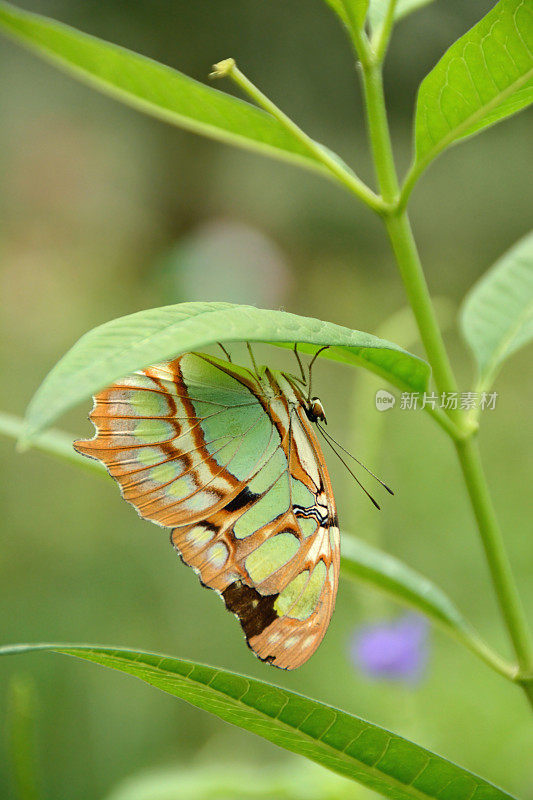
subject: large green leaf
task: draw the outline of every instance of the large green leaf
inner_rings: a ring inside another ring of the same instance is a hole
[[[145,682],[264,738],[285,749],[301,755],[395,800],[503,800],[512,796],[483,779],[431,752],[399,736],[348,713],[271,684],[228,671],[183,660],[142,652],[86,645],[23,645],[0,648],[0,655],[10,655],[38,649],[54,650],[81,658],[136,676]]]
[[[98,39],[55,21],[17,8],[6,2],[0,2],[0,30],[46,59],[97,89],[151,115],[194,132],[318,170],[326,171],[321,162],[304,144],[272,116],[246,102],[204,85],[173,69],[121,47]]]
[[[341,362],[364,366],[406,391],[425,391],[429,377],[429,365],[395,345],[368,334],[331,323],[279,311],[273,311],[221,302],[192,302],[147,310],[113,320],[92,330],[81,338],[51,371],[33,398],[27,413],[27,435],[31,436],[48,425],[65,410],[119,378],[135,370],[217,342],[247,341],[272,343],[284,347],[292,347],[294,342],[300,343],[302,352],[313,353],[322,346],[330,345],[322,355]]]
[[[479,371],[479,391],[488,389],[505,359],[533,338],[533,231],[503,255],[483,277],[472,288],[465,299],[461,314],[461,324],[464,335],[476,358]]]
[[[437,586],[424,576],[393,556],[349,535],[343,533],[341,549],[341,570],[344,576],[363,582],[388,595],[397,602],[408,606],[426,615],[444,630],[465,645],[474,653],[492,667],[508,678],[514,678],[515,668],[495,653],[491,649],[479,636],[448,596]]]
[[[411,186],[416,178],[439,153],[455,142],[471,135],[515,113],[530,103],[533,98],[533,4],[528,0],[501,0],[479,23],[453,44],[421,84],[418,96],[415,125],[415,162],[407,181],[407,187]]]
[[[372,29],[379,29],[384,20],[391,0],[370,0],[369,18]],[[397,21],[426,5],[427,5],[435,0],[397,0],[393,18]]]

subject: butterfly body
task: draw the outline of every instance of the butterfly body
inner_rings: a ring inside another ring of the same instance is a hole
[[[185,563],[194,569],[203,584],[217,591],[229,609],[238,617],[250,647],[261,659],[288,670],[303,664],[320,644],[331,618],[337,589],[339,566],[339,537],[333,493],[325,462],[311,422],[323,418],[323,409],[316,397],[308,401],[296,377],[264,367],[255,372],[201,353],[188,353],[170,362],[136,372],[97,394],[91,418],[97,430],[94,439],[74,443],[78,451],[102,461],[119,484],[124,498],[134,505],[141,516],[171,530],[171,542]]]

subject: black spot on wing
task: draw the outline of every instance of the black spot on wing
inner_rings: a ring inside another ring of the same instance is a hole
[[[236,615],[239,620],[247,639],[260,635],[264,629],[277,619],[278,615],[273,606],[279,594],[262,595],[255,589],[245,584],[241,581],[235,581],[226,588],[222,593],[227,609]]]
[[[225,506],[225,511],[231,512],[239,510],[257,499],[260,496],[250,491],[248,487],[245,487],[236,497]]]

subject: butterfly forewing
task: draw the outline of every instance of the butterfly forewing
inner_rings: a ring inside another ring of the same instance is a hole
[[[119,484],[126,500],[134,505],[141,516],[171,529],[171,541],[183,560],[195,570],[203,584],[216,590],[240,621],[251,649],[262,659],[282,668],[295,668],[306,661],[322,640],[333,610],[337,588],[339,564],[339,539],[333,494],[321,451],[303,407],[283,374],[265,370],[259,379],[250,371],[202,354],[191,353],[169,362],[137,372],[97,394],[90,417],[97,429],[94,439],[74,443],[78,451],[102,461]]]

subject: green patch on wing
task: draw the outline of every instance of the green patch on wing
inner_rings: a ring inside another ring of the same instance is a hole
[[[280,616],[288,615],[290,617],[301,620],[307,619],[315,609],[322,591],[326,577],[326,567],[323,561],[319,561],[311,574],[306,570],[299,573],[282,591],[274,604],[274,608]]]

